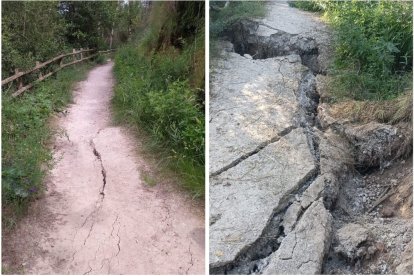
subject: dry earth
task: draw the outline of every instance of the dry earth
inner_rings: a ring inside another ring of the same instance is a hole
[[[168,185],[147,186],[141,179],[143,170],[151,170],[150,164],[137,154],[137,142],[129,132],[120,126],[111,126],[110,102],[113,92],[112,62],[92,69],[86,80],[80,83],[74,93],[74,102],[61,117],[56,120],[56,125],[63,130],[64,134],[56,138],[54,145],[54,156],[56,163],[47,180],[47,190],[44,196],[34,202],[30,209],[30,213],[7,240],[3,239],[3,268],[17,270],[26,274],[204,274],[204,222],[202,209],[177,190]]]

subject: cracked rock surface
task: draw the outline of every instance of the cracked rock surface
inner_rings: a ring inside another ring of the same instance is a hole
[[[263,272],[263,274],[269,274],[273,275],[278,274],[319,274],[321,270],[323,260],[325,253],[329,247],[330,243],[331,228],[332,218],[329,212],[325,209],[321,200],[313,203],[305,212],[295,228],[295,230],[288,234],[281,243],[279,250],[271,255],[269,264]]]
[[[136,151],[137,143],[124,128],[110,125],[110,101],[113,91],[112,62],[92,69],[87,79],[79,84],[74,94],[74,104],[69,107],[67,116],[56,119],[56,125],[65,131],[67,137],[57,137],[54,146],[54,155],[56,163],[47,181],[47,193],[33,204],[33,214],[24,219],[9,243],[15,262],[20,262],[21,269],[28,274],[204,274],[204,221],[202,216],[194,210],[193,202],[177,191],[162,186],[148,187],[141,181],[139,168],[147,165],[143,159],[138,156]]]
[[[232,26],[227,35],[233,46],[223,41],[223,51],[219,59],[213,61],[210,95],[210,247],[210,273],[215,274],[316,274],[321,272],[324,258],[330,246],[332,218],[323,201],[324,188],[337,180],[327,172],[321,175],[320,161],[326,157],[320,156],[319,141],[322,134],[315,128],[316,112],[319,101],[315,75],[325,70],[327,53],[327,46],[320,46],[327,40],[326,28],[312,16],[289,7],[287,3],[269,2],[267,19],[256,21],[241,21]],[[286,20],[300,25],[295,28],[285,25]]]
[[[253,60],[245,58],[235,53],[230,53],[226,60],[221,61],[211,85],[210,114],[210,149],[210,173],[215,173],[242,156],[253,151],[263,143],[269,142],[273,138],[278,136],[283,131],[294,126],[294,116],[298,109],[294,91],[298,88],[298,81],[304,68],[299,62],[300,56],[294,55],[263,60]]]
[[[271,217],[274,210],[284,203],[286,197],[292,192],[298,189],[299,185],[305,182],[314,172],[316,168],[306,142],[306,138],[301,129],[296,129],[276,142],[268,145],[261,151],[220,175],[210,179],[210,214],[221,216],[216,222],[210,226],[210,263],[215,266],[222,265],[232,261],[243,248],[250,245],[259,238],[263,230]],[[287,159],[286,152],[290,153]]]

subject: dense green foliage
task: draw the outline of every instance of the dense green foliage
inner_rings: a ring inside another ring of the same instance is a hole
[[[325,5],[324,5],[326,1],[288,1],[289,5],[293,7],[307,11],[316,12],[321,12],[325,10]]]
[[[335,61],[332,71],[336,81],[339,95],[351,97],[358,100],[365,99],[389,99],[395,97],[411,85],[413,50],[412,45],[412,2],[392,1],[340,1],[316,0],[309,2],[299,1],[290,4],[297,7],[313,11],[324,11],[325,16],[335,31]]]
[[[45,61],[63,52],[67,52],[74,48],[92,48],[105,49],[117,47],[121,43],[127,41],[130,37],[131,30],[138,27],[142,10],[139,2],[131,2],[127,4],[119,1],[61,1],[57,2],[41,1],[2,1],[2,79],[13,74],[15,68],[26,69],[33,67],[36,61]]]
[[[144,32],[138,33],[137,39],[119,49],[115,58],[115,76],[117,81],[113,102],[118,120],[144,131],[150,135],[153,145],[167,156],[168,164],[184,181],[184,186],[190,190],[196,198],[204,196],[204,58],[204,2],[164,2],[162,3],[152,3],[147,15],[147,27]]]
[[[53,112],[59,111],[67,103],[71,100],[71,89],[73,83],[82,79],[90,65],[85,64],[81,66],[69,68],[60,72],[57,76],[39,84],[29,93],[17,100],[7,94],[3,94],[2,101],[2,184],[3,218],[12,220],[14,215],[26,207],[25,203],[33,196],[38,194],[43,190],[42,181],[44,176],[52,162],[50,150],[47,146],[53,133],[48,123],[49,118]]]
[[[155,54],[152,61],[140,53],[132,46],[125,46],[117,52],[115,71],[117,81],[116,94],[114,101],[116,106],[120,107],[126,118],[150,132],[157,141],[167,144],[184,158],[189,157],[199,164],[204,164],[204,115],[193,90],[188,83],[188,70],[187,66],[188,57],[184,55],[173,57],[164,54]]]
[[[10,2],[2,2],[2,79],[9,75],[13,74],[15,68],[26,69],[34,66],[36,60],[42,61],[53,57],[60,51],[64,50],[65,46],[65,23],[63,19],[57,12],[58,6],[58,2],[43,2],[14,1]],[[42,11],[42,16],[39,16],[39,11]]]
[[[108,45],[106,40],[110,35],[114,21],[115,21],[117,2],[105,1],[107,2],[87,1],[76,2],[74,1],[61,1],[58,7],[63,19],[66,23],[65,34],[65,38],[69,45],[75,48],[85,47],[94,48],[106,48]]]
[[[228,6],[224,8],[224,1],[211,1],[210,4],[212,8],[210,14],[210,35],[213,39],[223,34],[226,29],[235,22],[239,20],[248,18],[261,17],[265,15],[265,3],[261,1],[233,1],[229,2]]]

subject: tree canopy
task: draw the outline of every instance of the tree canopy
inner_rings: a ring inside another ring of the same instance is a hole
[[[2,52],[2,64],[3,78],[13,73],[15,68],[24,69],[32,67],[36,61],[44,61],[73,48],[91,48],[106,49],[115,47],[120,43],[127,41],[133,32],[142,22],[142,3],[133,1],[126,2],[120,1],[61,1],[57,2],[41,1],[8,1],[2,3],[2,41],[3,45]]]

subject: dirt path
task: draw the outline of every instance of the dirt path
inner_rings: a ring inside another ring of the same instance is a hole
[[[69,107],[65,116],[58,119],[57,124],[66,133],[57,139],[54,146],[54,155],[57,162],[47,182],[48,190],[43,198],[35,202],[31,213],[20,225],[11,239],[5,245],[8,250],[8,256],[2,260],[10,262],[24,273],[38,274],[204,274],[204,220],[189,199],[172,190],[159,186],[151,188],[141,181],[139,168],[148,166],[135,152],[137,142],[121,127],[111,126],[110,111],[110,101],[113,91],[112,62],[92,69],[87,79],[79,84],[74,96],[74,104]]]

